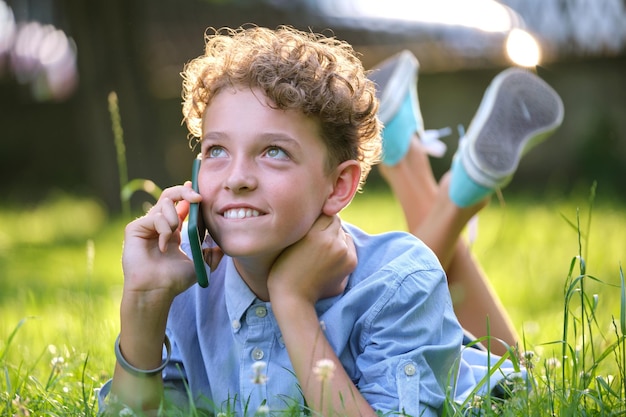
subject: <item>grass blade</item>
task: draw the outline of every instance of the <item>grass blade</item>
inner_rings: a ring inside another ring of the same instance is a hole
[[[620,288],[621,293],[619,309],[619,323],[620,329],[622,333],[623,338],[626,333],[626,286],[624,283],[624,271],[620,264],[619,270],[621,289]]]
[[[7,340],[6,345],[4,350],[0,356],[0,361],[4,361],[5,358],[13,339],[19,330],[25,323],[30,317],[26,317],[26,318],[21,319],[16,326],[9,336]]]

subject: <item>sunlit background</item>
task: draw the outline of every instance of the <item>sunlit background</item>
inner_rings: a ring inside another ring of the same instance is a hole
[[[187,179],[190,157],[180,110],[181,72],[184,63],[202,53],[203,33],[207,27],[234,26],[250,23],[272,27],[283,24],[334,35],[355,45],[367,69],[401,49],[410,49],[420,60],[419,96],[427,129],[468,124],[490,79],[507,66],[518,65],[536,72],[557,89],[566,104],[565,124],[550,141],[525,162],[511,187],[572,190],[597,180],[610,193],[626,199],[626,186],[621,179],[626,175],[626,10],[624,0],[573,1],[569,0],[162,0],[65,2],[60,0],[0,0],[0,127],[0,190],[8,201],[38,199],[57,189],[99,197],[113,211],[119,208],[118,171],[107,98],[113,90],[118,95],[130,177],[150,178],[163,187]],[[434,166],[441,171],[449,166],[450,153]],[[458,138],[449,138],[448,148],[453,152]],[[378,182],[375,173],[370,182]]]
[[[5,70],[10,71],[18,83],[27,86],[30,90],[34,99],[39,101],[68,99],[74,92],[78,83],[78,70],[76,64],[76,46],[72,39],[62,30],[49,23],[44,23],[34,20],[17,21],[13,9],[4,2],[0,0],[0,58]]]
[[[366,28],[364,22],[368,23],[369,27],[388,31],[393,28],[398,32],[420,27],[425,31],[429,30],[442,33],[462,28],[472,37],[483,35],[506,38],[506,52],[508,57],[514,64],[529,67],[533,67],[539,63],[540,52],[538,43],[533,36],[524,29],[524,21],[516,12],[503,4],[492,0],[447,0],[435,1],[421,0],[409,2],[398,0],[379,1],[373,0],[336,1],[324,0],[313,2],[319,13],[332,19],[339,24],[343,22],[354,27]],[[464,36],[456,37],[447,35],[447,48],[458,49],[457,53],[462,54],[469,49],[473,53],[480,56],[497,55],[500,51],[488,50],[490,45],[478,44],[468,48],[468,43]]]

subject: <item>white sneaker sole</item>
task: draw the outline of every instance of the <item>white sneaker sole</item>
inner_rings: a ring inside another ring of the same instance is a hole
[[[549,136],[562,122],[564,110],[561,98],[545,81],[526,70],[514,67],[501,72],[490,84],[460,146],[460,157],[467,174],[479,184],[489,188],[501,187],[507,183],[517,167],[521,158],[526,152]]]
[[[368,77],[377,84],[377,89],[380,93],[379,99],[380,103],[379,110],[379,118],[384,125],[389,122],[397,112],[405,97],[404,93],[417,84],[417,73],[419,69],[419,63],[414,55],[409,50],[404,50],[382,62],[372,71]],[[391,74],[384,80],[380,77],[386,75],[387,67],[392,65],[396,66],[391,70]]]

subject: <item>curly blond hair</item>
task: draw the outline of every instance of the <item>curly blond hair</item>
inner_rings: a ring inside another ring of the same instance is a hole
[[[373,82],[367,79],[362,63],[351,46],[345,42],[319,34],[303,32],[287,26],[280,26],[275,30],[254,26],[235,29],[225,28],[218,29],[210,28],[205,34],[205,53],[186,64],[183,73],[183,117],[188,129],[192,147],[202,137],[202,116],[208,104],[223,88],[236,86],[260,89],[271,101],[276,108],[297,110],[308,116],[313,116],[319,120],[321,128],[321,137],[325,141],[329,155],[327,168],[332,169],[345,160],[357,160],[361,167],[360,186],[364,182],[373,164],[377,163],[381,150],[380,123],[377,117],[378,103]]]

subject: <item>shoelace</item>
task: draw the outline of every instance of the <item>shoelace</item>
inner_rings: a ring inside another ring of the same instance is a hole
[[[425,130],[423,135],[420,139],[427,153],[431,156],[435,157],[440,158],[444,156],[447,149],[447,145],[439,139],[443,137],[449,136],[452,132],[451,128],[446,127],[439,129],[433,129]]]
[[[447,145],[440,139],[447,136],[448,136],[452,133],[452,129],[449,127],[445,127],[440,129],[433,129],[425,130],[423,135],[420,139],[428,155],[439,158],[443,157],[447,149]],[[478,234],[478,213],[467,222],[467,234],[468,242],[470,246],[477,240]],[[465,139],[465,130],[463,124],[456,125],[459,136],[459,148]]]

